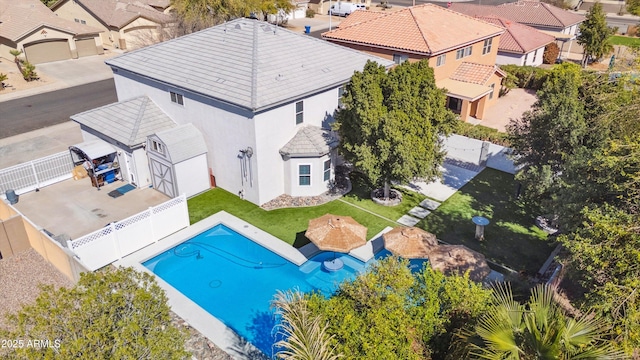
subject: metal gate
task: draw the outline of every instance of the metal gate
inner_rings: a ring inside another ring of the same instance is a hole
[[[174,198],[176,193],[175,188],[173,177],[173,170],[171,166],[165,164],[154,159],[150,159],[150,164],[152,175],[152,179],[154,188],[159,191],[172,198]]]

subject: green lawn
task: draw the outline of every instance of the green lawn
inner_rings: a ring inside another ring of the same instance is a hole
[[[623,36],[614,35],[609,38],[609,43],[613,45],[621,45],[631,47],[636,47],[640,46],[640,38]]]
[[[358,209],[341,201],[333,201],[323,205],[313,207],[291,208],[267,211],[220,188],[216,188],[188,200],[190,219],[192,224],[218,212],[223,210],[259,228],[296,247],[304,246],[308,241],[304,236],[309,220],[329,213],[337,215],[351,216],[357,221],[368,228],[367,237],[371,238],[387,226],[394,227],[395,223],[389,222],[379,217]]]
[[[535,274],[553,250],[545,240],[547,235],[534,225],[534,216],[514,200],[516,185],[513,175],[491,169],[486,169],[477,176],[417,225],[437,235],[439,239],[452,244],[463,244],[484,254],[488,259],[519,271],[523,270],[530,274]],[[492,222],[485,228],[485,239],[482,243],[474,239],[475,226],[470,219],[478,214],[487,218]]]

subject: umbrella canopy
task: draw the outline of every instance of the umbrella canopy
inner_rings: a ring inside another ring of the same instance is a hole
[[[429,258],[431,251],[439,245],[435,235],[416,227],[397,227],[392,230],[384,234],[383,237],[385,248],[395,255],[408,259],[423,258]]]
[[[470,279],[479,282],[488,276],[491,271],[483,255],[462,245],[441,245],[434,249],[429,256],[429,262],[432,268],[440,271],[446,274],[457,272],[462,274],[469,270]]]
[[[342,216],[326,214],[318,218],[310,220],[305,236],[321,250],[327,251],[346,252],[366,244],[367,228],[357,222],[352,218],[348,216]]]

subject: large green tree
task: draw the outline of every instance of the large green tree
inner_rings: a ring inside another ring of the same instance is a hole
[[[337,112],[335,126],[340,135],[340,149],[344,157],[366,176],[371,183],[385,188],[385,197],[389,197],[389,184],[393,181],[404,183],[416,177],[430,180],[439,176],[439,166],[444,158],[440,136],[450,134],[457,124],[455,115],[445,106],[446,98],[445,91],[436,86],[433,70],[425,59],[416,63],[406,62],[387,72],[385,67],[373,62],[368,62],[363,71],[355,73],[347,86],[343,99],[344,107]]]
[[[137,272],[129,268],[117,270],[83,274],[75,287],[55,289],[51,286],[45,287],[36,300],[35,304],[26,306],[16,314],[9,318],[14,327],[2,335],[2,339],[20,339],[26,341],[35,339],[51,341],[48,346],[24,346],[6,354],[10,358],[27,359],[186,359],[189,354],[184,350],[185,334],[171,323],[167,297],[151,275]]]
[[[489,305],[490,291],[464,277],[454,276],[448,277],[428,267],[415,274],[410,273],[409,262],[392,256],[371,265],[366,272],[358,276],[355,280],[343,283],[335,295],[328,299],[318,294],[313,295],[308,299],[309,307],[313,314],[321,317],[323,323],[328,324],[327,334],[333,337],[332,342],[337,352],[348,359],[391,359],[405,360],[430,358],[434,352],[443,357],[450,343],[452,334],[460,327],[473,321]]]
[[[554,298],[554,291],[548,286],[539,285],[532,290],[528,303],[523,305],[514,300],[510,287],[500,286],[494,288],[494,304],[480,319],[474,330],[467,339],[470,343],[469,357],[474,359],[503,360],[537,359],[541,360],[572,359],[587,359],[600,360],[625,358],[623,354],[615,349],[604,337],[607,332],[606,323],[600,319],[592,317],[584,317],[576,319],[567,316]]]
[[[582,66],[586,67],[589,61],[599,59],[611,52],[614,48],[608,41],[609,37],[615,34],[616,30],[608,27],[606,20],[606,16],[600,3],[596,1],[587,13],[586,18],[579,26],[580,33],[577,37],[577,41],[583,48]]]

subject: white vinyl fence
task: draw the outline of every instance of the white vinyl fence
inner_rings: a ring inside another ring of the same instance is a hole
[[[447,158],[449,158],[481,166],[485,166],[509,173],[514,174],[516,170],[513,160],[509,156],[511,149],[503,146],[498,145],[488,142],[470,138],[459,135],[452,135],[443,141],[445,151],[447,152]]]
[[[186,198],[184,194],[166,202],[139,213],[121,221],[112,223],[101,229],[76,239],[67,242],[69,249],[75,253],[80,260],[89,270],[93,271],[107,265],[186,227],[190,225]]]
[[[68,150],[59,153],[28,162],[24,163],[0,170],[0,195],[4,198],[5,194],[7,190],[13,190],[19,195],[49,185],[68,179],[72,177],[73,164]]]

